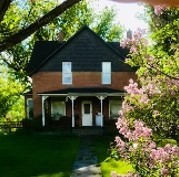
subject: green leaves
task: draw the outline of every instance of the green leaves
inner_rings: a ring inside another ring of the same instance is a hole
[[[0,86],[0,118],[6,118],[6,117],[9,112],[9,117],[11,117],[12,115],[13,118],[17,116],[14,115],[10,114],[10,110],[12,114],[12,111],[19,108],[19,102],[20,100],[22,103],[22,98],[20,98],[20,96],[23,92],[24,91],[24,87],[19,83],[13,79],[13,78],[8,75],[4,73],[5,74],[4,76],[2,72],[1,74],[0,81],[1,88]],[[18,116],[16,117],[18,117],[21,118]],[[19,109],[18,111],[20,111]],[[22,112],[23,114],[23,111]]]

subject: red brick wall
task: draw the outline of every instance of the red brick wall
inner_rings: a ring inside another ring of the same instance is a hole
[[[105,87],[112,88],[122,90],[124,86],[128,85],[129,82],[128,82],[130,78],[136,79],[136,75],[134,73],[124,72],[113,72],[112,75],[112,84],[110,85],[102,85],[101,82],[101,72],[73,72],[73,84],[71,85],[62,85],[62,77],[60,72],[41,72],[33,75],[32,80],[33,78],[33,90],[34,110],[34,115],[35,117],[41,115],[41,109],[42,111],[41,104],[41,98],[42,97],[38,96],[38,93],[56,90],[65,88],[74,87],[86,87],[95,86],[102,87],[107,86]]]

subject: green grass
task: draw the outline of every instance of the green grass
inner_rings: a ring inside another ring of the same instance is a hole
[[[19,135],[9,135],[5,136],[1,135],[0,138],[0,176],[3,177],[69,177],[71,173],[72,166],[79,149],[79,143],[80,141],[78,137],[67,135],[53,136],[47,135],[39,136],[31,135],[27,136]],[[103,136],[99,136],[94,138],[93,143],[94,150],[99,160],[99,164],[102,172],[103,177],[109,177],[112,170],[118,173],[123,174],[127,172],[133,168],[127,162],[121,161],[117,161],[110,158],[110,142],[113,142],[114,137]]]
[[[127,162],[121,160],[117,160],[110,158],[110,143],[113,142],[114,142],[114,137],[102,136],[104,137],[98,137],[94,140],[93,145],[95,148],[95,152],[98,158],[99,162],[99,163],[103,177],[109,177],[112,171],[116,171],[119,174],[124,174],[128,172],[133,170],[131,165]]]
[[[6,136],[0,136],[0,176],[3,177],[69,177],[71,172],[72,166],[79,149],[79,142],[80,142],[78,137],[70,136],[55,136],[57,137],[51,136],[31,136],[10,135]]]

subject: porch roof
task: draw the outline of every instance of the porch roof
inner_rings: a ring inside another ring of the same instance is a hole
[[[84,88],[68,88],[57,90],[47,92],[39,93],[38,94],[38,95],[43,96],[121,96],[125,94],[126,93],[122,90],[119,90],[110,88],[102,87],[86,87]]]

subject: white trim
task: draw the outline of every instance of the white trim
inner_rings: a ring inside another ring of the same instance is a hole
[[[47,96],[42,96],[42,126],[45,126],[45,104],[44,106],[45,100],[49,97]]]
[[[96,97],[100,100],[101,104],[101,126],[102,128],[104,123],[102,122],[104,122],[103,119],[103,100],[107,97],[105,96],[98,96]]]
[[[89,97],[96,96],[123,96],[128,94],[124,92],[122,93],[92,93],[88,92],[90,93],[75,93],[61,94],[49,94],[43,93],[45,94],[41,93],[43,94],[37,94],[40,96],[91,96]]]
[[[112,73],[111,70],[111,62],[102,62],[102,68],[101,79],[101,83],[104,85],[108,85],[112,83],[112,79],[111,74]],[[109,78],[109,80],[107,83],[105,80],[106,77],[105,76],[106,74]],[[106,71],[105,68],[105,64],[107,64],[109,71]]]
[[[69,94],[45,94],[41,93],[43,94],[37,94],[40,96],[67,96]]]
[[[77,96],[69,96],[68,99],[69,97],[72,103],[72,127],[75,127],[75,121],[74,108],[74,101],[76,100]]]
[[[72,62],[62,62],[62,84],[65,85],[71,85],[73,81],[72,70]],[[69,64],[69,69],[68,67],[69,71],[65,71],[65,66],[64,68],[65,64]],[[68,76],[70,79],[70,81],[68,82],[65,81],[65,78]]]

